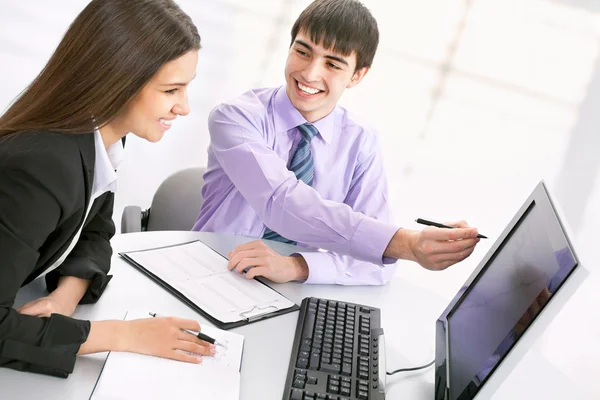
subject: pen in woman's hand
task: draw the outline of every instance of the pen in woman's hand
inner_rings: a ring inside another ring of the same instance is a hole
[[[195,336],[199,339],[212,344],[221,346],[222,347],[226,349],[228,349],[226,345],[211,337],[201,332],[196,333],[187,329],[181,329],[184,331],[190,334]],[[158,313],[149,312],[149,315],[153,317],[161,317],[161,315],[156,314]]]
[[[420,224],[425,225],[432,226],[440,228],[452,229],[456,229],[456,227],[451,226],[432,221],[420,218],[417,218],[415,221]],[[487,239],[487,237],[483,235],[479,234],[478,233],[477,238]]]

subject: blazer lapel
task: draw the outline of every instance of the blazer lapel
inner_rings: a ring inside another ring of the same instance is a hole
[[[89,134],[73,134],[78,143],[82,162],[84,168],[85,182],[86,188],[85,192],[86,196],[85,197],[84,218],[85,220],[85,213],[88,209],[92,191],[95,163],[95,140],[94,133]]]

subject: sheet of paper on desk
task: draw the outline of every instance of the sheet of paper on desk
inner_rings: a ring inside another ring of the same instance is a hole
[[[259,312],[263,310],[275,311],[291,307],[295,304],[277,292],[255,280],[250,280],[238,274],[227,270],[228,261],[202,242],[196,241],[190,243],[163,248],[127,253],[130,258],[173,287],[205,311],[222,322],[230,322],[239,321],[248,317],[247,312]]]
[[[238,400],[240,388],[240,372],[244,340],[242,335],[220,330],[210,326],[202,326],[202,332],[226,344],[227,349],[217,345],[217,354],[213,357],[203,357],[202,364],[192,364],[150,356],[128,353],[111,352],[108,357],[90,400],[108,400],[198,398],[207,399]],[[147,313],[138,312],[134,313],[129,312],[126,319],[147,318]]]

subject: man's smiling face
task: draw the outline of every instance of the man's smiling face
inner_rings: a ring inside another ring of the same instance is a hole
[[[356,71],[356,56],[354,52],[348,56],[341,55],[325,48],[311,41],[310,36],[303,32],[299,32],[293,42],[288,54],[285,71],[287,87],[286,92],[291,102],[309,122],[314,122],[328,115],[334,108],[346,88],[350,88],[358,84],[369,69],[366,67]]]

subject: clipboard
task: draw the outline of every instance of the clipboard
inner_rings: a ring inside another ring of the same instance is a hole
[[[166,246],[128,252],[121,252],[117,254],[122,258],[191,308],[203,316],[220,329],[227,330],[265,319],[274,317],[299,310],[299,306],[288,299],[280,293],[263,282],[257,279],[251,280],[242,279],[248,282],[254,281],[253,285],[259,284],[268,289],[285,301],[281,301],[285,307],[280,304],[269,303],[263,304],[254,304],[242,309],[238,310],[240,319],[235,321],[224,321],[199,305],[189,294],[169,283],[167,278],[159,272],[153,271],[134,259],[136,253],[159,251],[166,249],[170,249],[192,244],[200,243],[226,262],[227,258],[222,255],[209,246],[199,240],[192,241]],[[227,274],[231,273],[227,270]]]

